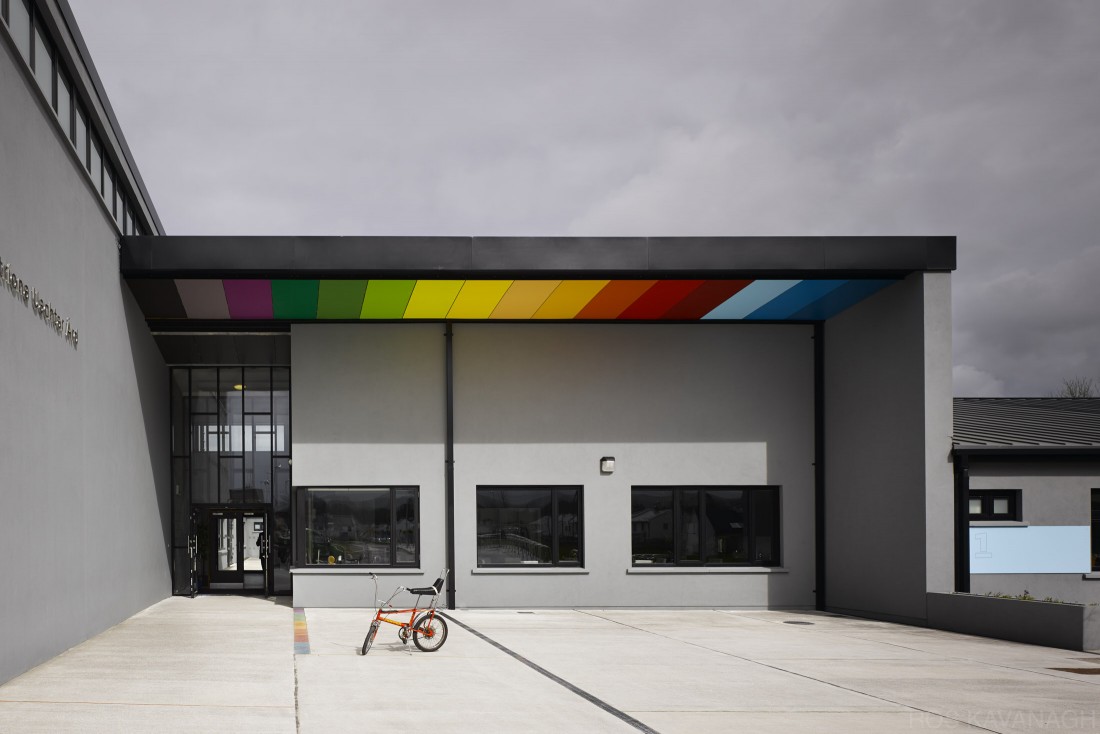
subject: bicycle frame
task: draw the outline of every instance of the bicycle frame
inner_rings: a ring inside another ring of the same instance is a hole
[[[387,600],[381,601],[377,599],[378,581],[376,574],[369,574],[374,583],[376,609],[369,631],[361,649],[361,654],[365,655],[370,648],[382,622],[398,627],[398,636],[403,644],[407,644],[410,638],[414,641],[419,649],[428,652],[436,650],[447,640],[447,628],[445,617],[436,615],[438,598],[444,586],[448,570],[444,569],[441,576],[432,587],[412,588],[398,586]],[[422,607],[417,604],[411,607],[395,608],[391,602],[401,592],[411,592],[419,596],[432,592],[430,605]],[[402,618],[407,614],[407,622]]]
[[[381,607],[377,610],[374,620],[393,625],[410,632],[414,630],[426,635],[431,636],[431,631],[423,627],[415,627],[414,625],[416,616],[418,612],[428,612],[426,619],[429,621],[434,618],[436,609],[430,606],[428,607],[396,608],[385,609]],[[407,622],[391,619],[389,615],[399,615],[409,613],[409,618]]]

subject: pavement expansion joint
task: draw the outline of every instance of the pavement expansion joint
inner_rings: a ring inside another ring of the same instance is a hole
[[[443,617],[487,643],[508,655],[601,709],[645,734],[661,734],[656,730],[650,727],[621,710],[614,707],[601,699],[554,674],[468,625],[456,619],[452,616],[440,613]]]

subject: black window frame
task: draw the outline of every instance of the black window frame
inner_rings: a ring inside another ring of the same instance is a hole
[[[973,522],[993,522],[997,521],[1012,522],[1020,522],[1022,517],[1021,489],[983,489],[969,491],[968,500],[980,499],[982,503],[982,509],[980,513],[968,513],[969,520]],[[1005,513],[995,513],[993,509],[995,499],[1007,499],[1009,503],[1009,511]]]
[[[1091,569],[1093,573],[1100,573],[1100,488],[1092,488],[1090,493],[1091,495]]]
[[[532,568],[584,568],[585,559],[584,506],[584,485],[549,485],[543,484],[529,485],[509,484],[507,485],[475,485],[475,528],[478,521],[477,512],[479,508],[477,494],[482,491],[537,490],[549,490],[551,494],[551,538],[550,563],[482,563],[475,538],[476,568],[507,568],[511,569]],[[559,525],[559,494],[564,491],[577,491],[577,528],[578,548],[576,561],[563,561],[559,558],[561,529]]]
[[[632,508],[634,491],[671,491],[673,499],[671,524],[672,538],[672,561],[668,563],[655,563],[637,560],[634,545],[634,530],[631,526],[631,568],[716,567],[781,568],[783,564],[782,487],[778,485],[631,485],[631,504]],[[707,562],[701,550],[707,547],[708,525],[706,518],[707,491],[743,490],[745,498],[745,509],[746,561],[733,563]],[[755,531],[755,505],[763,491],[771,492],[774,499],[774,524],[777,537],[773,540],[774,560],[766,564],[752,561],[757,554],[757,535]],[[683,504],[683,496],[688,493],[697,493],[695,510],[698,514],[699,540],[699,560],[686,560],[682,559],[684,544],[681,535]]]
[[[312,568],[403,568],[416,569],[420,567],[421,553],[421,525],[422,521],[420,485],[309,485],[292,488],[296,499],[296,511],[295,526],[300,529],[295,555],[296,566]],[[390,563],[352,563],[342,562],[333,564],[310,562],[307,549],[309,545],[307,535],[311,530],[309,523],[308,497],[311,490],[368,491],[389,490],[390,532]],[[397,509],[396,495],[397,491],[412,491],[414,496],[416,519],[413,561],[401,563],[397,562],[397,534],[393,531],[397,523],[396,513]]]

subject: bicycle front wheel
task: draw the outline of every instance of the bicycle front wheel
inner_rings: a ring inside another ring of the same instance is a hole
[[[426,613],[417,618],[414,624],[413,635],[413,641],[420,650],[426,652],[433,652],[439,649],[445,642],[448,634],[447,624],[443,617],[437,614]]]
[[[375,620],[371,624],[368,632],[364,640],[361,650],[361,655],[366,655],[368,652],[377,634],[380,624],[379,620]]]

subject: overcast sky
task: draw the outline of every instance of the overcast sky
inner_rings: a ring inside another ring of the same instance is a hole
[[[187,0],[69,0],[142,174],[169,234],[702,235],[957,235],[959,263],[953,284],[956,395],[1046,395],[1074,374],[1100,378],[1100,32],[1100,3],[1095,0],[852,0],[485,2]]]

